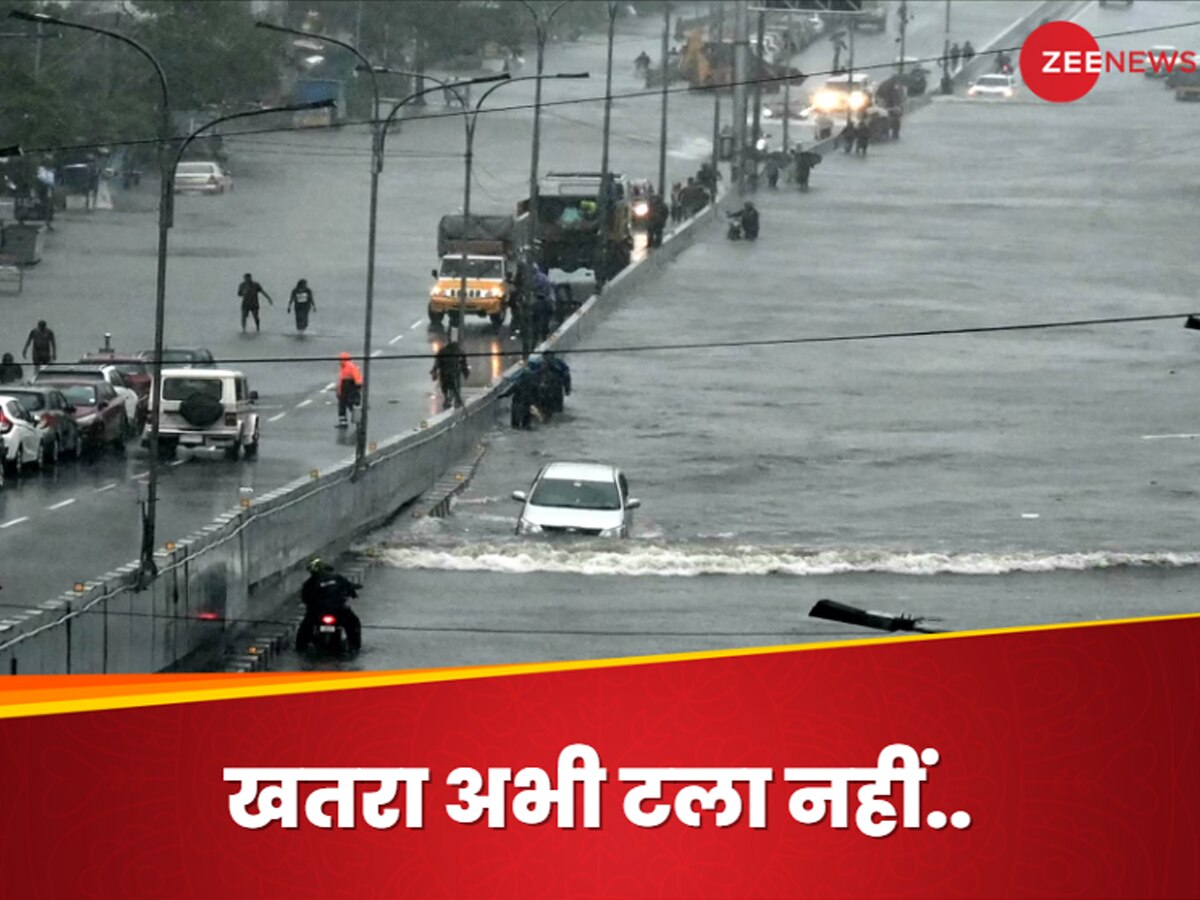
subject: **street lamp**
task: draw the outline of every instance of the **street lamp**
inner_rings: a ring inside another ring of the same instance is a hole
[[[166,269],[169,230],[173,223],[173,178],[167,178],[167,144],[170,138],[170,107],[167,80],[161,64],[147,48],[137,41],[116,31],[62,19],[46,14],[12,10],[9,17],[39,24],[52,24],[108,36],[133,48],[153,65],[161,92],[159,137],[160,191],[158,210],[158,238],[155,313],[154,356],[152,362],[152,384],[157,387],[161,380],[164,325]],[[146,505],[143,510],[143,521],[139,581],[144,588],[157,573],[154,557],[158,473],[159,413],[161,404],[155,404],[151,413],[150,462]]]
[[[260,20],[255,23],[255,27],[326,42],[343,48],[354,54],[370,74],[373,94],[372,120],[372,147],[366,297],[362,362],[363,382],[361,390],[361,411],[357,425],[354,478],[361,474],[365,455],[369,409],[370,375],[377,211],[379,175],[382,169],[382,132],[378,118],[379,104],[378,81],[370,62],[354,45],[329,36],[276,25]]]
[[[611,118],[613,58],[615,22],[619,6],[618,0],[608,0],[607,7],[608,22],[605,94],[602,146],[601,173],[600,220],[601,228],[605,230],[609,215],[609,178],[610,122]],[[602,290],[607,278],[609,266],[609,242],[605,239],[602,243],[601,261],[600,270],[594,274],[597,291]]]
[[[537,243],[539,226],[537,206],[537,185],[540,143],[541,85],[540,79],[535,86],[534,120],[532,142],[529,194],[530,240],[533,245]],[[534,19],[537,49],[536,74],[541,77],[544,67],[544,53],[548,27],[553,19],[571,0],[561,0],[544,19],[539,14],[537,9],[527,0],[521,0],[522,4]]]

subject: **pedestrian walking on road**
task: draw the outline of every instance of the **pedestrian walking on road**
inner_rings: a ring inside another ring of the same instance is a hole
[[[838,140],[843,145],[844,153],[848,155],[853,151],[855,142],[857,135],[857,130],[852,120],[848,120],[843,130],[839,135]]]
[[[564,408],[564,397],[571,394],[571,375],[569,366],[552,352],[545,352],[539,387],[538,406],[548,415],[554,413],[561,413]]]
[[[437,352],[431,372],[431,377],[438,383],[442,393],[443,409],[460,408],[464,405],[461,395],[462,380],[469,376],[469,367],[454,333],[448,343]]]
[[[288,312],[295,311],[295,320],[297,331],[302,333],[307,329],[310,312],[315,311],[315,301],[314,296],[305,279],[300,279],[291,293],[288,305]]]
[[[676,224],[683,220],[682,186],[680,182],[676,182],[672,184],[671,197],[670,216],[672,223]]]
[[[902,118],[902,110],[898,107],[891,107],[888,111],[889,129],[892,140],[898,140],[900,135]]]
[[[27,354],[31,346],[33,351],[32,360],[35,369],[54,363],[57,354],[55,333],[47,327],[46,321],[40,320],[37,325],[29,334],[22,351],[22,357],[27,359]]]
[[[868,147],[870,139],[870,129],[868,123],[864,120],[857,126],[855,134],[856,134],[855,149],[857,155],[866,157]]]
[[[347,415],[353,416],[353,410],[361,401],[361,393],[363,382],[362,374],[358,366],[354,364],[349,353],[343,351],[340,355],[340,368],[337,385],[338,411],[338,418],[337,427],[343,428],[348,426]]]
[[[654,191],[647,200],[650,208],[648,219],[648,244],[652,249],[661,246],[665,227],[669,214],[667,204],[658,193]]]
[[[533,337],[534,347],[546,340],[551,332],[551,324],[554,317],[556,302],[555,290],[551,281],[539,266],[535,265],[533,271],[534,291],[535,295],[532,307]]]
[[[777,184],[779,176],[779,167],[778,163],[774,157],[769,157],[764,167],[764,172],[770,189],[777,189]]]
[[[969,40],[964,42],[961,51],[962,64],[964,68],[970,64],[976,54],[976,52]]]
[[[253,316],[257,333],[260,329],[259,306],[259,294],[265,297],[272,306],[273,300],[260,284],[254,280],[250,273],[246,273],[238,289],[238,294],[241,299],[241,320],[242,332],[246,331],[247,316]]]
[[[958,44],[954,43],[951,47],[949,52],[950,68],[951,75],[958,70],[958,66],[962,51]]]
[[[4,353],[0,366],[0,384],[18,383],[22,381],[23,375],[22,367],[14,361],[12,353]]]
[[[497,396],[502,399],[511,396],[510,424],[512,428],[520,430],[531,430],[533,417],[532,409],[537,396],[540,366],[536,357],[531,357],[525,366],[518,370],[511,384]]]

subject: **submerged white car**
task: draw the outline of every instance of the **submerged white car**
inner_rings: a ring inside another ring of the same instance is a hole
[[[1013,75],[997,73],[983,75],[971,84],[967,92],[969,97],[1012,98],[1016,92],[1016,79]]]
[[[630,497],[627,479],[620,470],[608,465],[588,463],[555,462],[542,467],[535,478],[529,492],[515,491],[512,498],[525,504],[517,523],[516,533],[520,535],[565,534],[602,537],[628,537],[632,523],[631,511],[640,506],[640,501]]]

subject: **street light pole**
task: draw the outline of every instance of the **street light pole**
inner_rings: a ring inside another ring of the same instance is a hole
[[[529,193],[529,242],[535,246],[538,239],[539,225],[537,196],[538,192],[537,184],[540,148],[541,83],[540,77],[535,83],[534,120],[532,142]],[[561,0],[543,20],[534,6],[527,0],[520,1],[534,20],[537,49],[536,66],[536,76],[542,76],[544,69],[544,54],[548,26],[558,12],[565,7],[570,0]]]
[[[160,194],[158,208],[158,238],[155,305],[154,352],[152,363],[152,390],[161,390],[162,356],[164,337],[165,293],[169,230],[173,223],[173,176],[168,177],[168,146],[170,138],[170,106],[168,85],[164,70],[154,55],[138,41],[116,31],[62,19],[51,15],[14,10],[8,15],[16,19],[41,24],[51,24],[99,34],[112,38],[132,48],[150,62],[154,68],[160,90],[159,142]],[[159,466],[159,436],[161,403],[154,403],[150,412],[150,454],[146,501],[142,513],[142,534],[140,556],[139,585],[145,588],[157,573],[154,557]]]
[[[945,7],[944,48],[942,61],[943,75],[941,88],[943,94],[949,94],[953,92],[953,84],[949,68],[951,15],[951,0],[946,0]]]
[[[610,125],[611,117],[613,60],[615,21],[619,6],[617,0],[609,0],[607,7],[608,20],[605,95],[602,144],[600,214],[601,227],[605,228],[609,217],[610,193],[609,187],[610,167],[609,159],[610,145]],[[602,246],[600,271],[595,273],[596,290],[602,290],[609,271],[609,241],[603,240]]]
[[[369,60],[352,44],[329,36],[276,25],[260,20],[255,23],[256,27],[331,43],[348,51],[358,58],[370,75],[373,95],[371,119],[372,125],[372,144],[366,296],[362,364],[361,412],[357,423],[354,476],[355,480],[361,475],[367,448],[372,340],[372,329],[379,176],[382,169],[382,132],[379,117],[380,96],[377,77]]]
[[[716,173],[720,157],[720,93],[719,86],[716,82],[710,67],[709,75],[710,87],[713,91],[714,105],[713,111],[712,152],[712,166]],[[710,16],[715,18],[717,22],[717,34],[715,58],[720,59],[720,52],[723,48],[724,26],[724,0],[719,0],[715,5],[715,11],[710,8]]]
[[[661,108],[658,191],[660,197],[666,197],[666,154],[667,132],[668,90],[668,68],[667,64],[671,6],[670,2],[665,2],[663,28],[661,47],[662,58],[661,63]]]

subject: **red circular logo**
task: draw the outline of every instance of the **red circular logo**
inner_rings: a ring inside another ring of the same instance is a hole
[[[1022,45],[1019,60],[1020,73],[1024,82],[1035,95],[1050,102],[1062,103],[1074,101],[1088,93],[1098,80],[1102,61],[1098,45],[1094,37],[1083,27],[1069,21],[1054,21],[1042,25],[1032,32]]]

